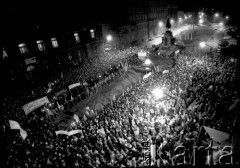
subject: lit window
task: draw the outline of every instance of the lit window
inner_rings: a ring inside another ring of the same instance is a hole
[[[58,47],[58,43],[56,39],[57,38],[51,38],[52,44],[53,47],[56,48]]]
[[[19,43],[19,47],[21,54],[28,54],[28,50],[25,43],[21,43],[20,45]]]
[[[7,58],[8,56],[5,49],[3,47],[3,59]]]
[[[45,47],[43,41],[42,40],[38,40],[37,43],[39,51],[45,51]]]
[[[90,31],[91,38],[95,38],[94,30],[92,28]]]
[[[78,35],[78,33],[74,33],[74,35],[76,43],[80,43],[79,33]]]

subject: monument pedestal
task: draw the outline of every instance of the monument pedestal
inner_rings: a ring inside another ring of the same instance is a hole
[[[169,30],[168,30],[164,33],[164,37],[162,37],[162,41],[163,45],[167,46],[171,46],[174,45],[175,41],[175,38],[173,36],[171,31]]]

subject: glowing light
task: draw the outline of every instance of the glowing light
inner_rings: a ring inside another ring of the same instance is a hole
[[[146,59],[145,62],[146,65],[150,65],[152,63],[150,59]]]
[[[145,52],[138,52],[138,56],[146,57],[147,53]]]
[[[203,24],[204,20],[203,22],[203,19],[200,19],[199,22],[199,24]]]
[[[163,98],[164,97],[164,93],[162,88],[155,88],[152,92],[153,96],[157,99]]]
[[[219,25],[222,26],[223,26],[223,22],[220,22]]]
[[[227,19],[229,19],[229,16],[224,17]]]
[[[147,53],[145,52],[138,52],[138,58],[143,61],[146,59]]]
[[[72,122],[71,125],[73,127],[77,126],[76,125],[76,122]]]
[[[107,41],[111,41],[112,40],[112,36],[111,35],[107,35],[106,37]]]
[[[203,48],[207,45],[206,44],[205,42],[200,42],[200,44],[199,44],[201,48]]]
[[[158,25],[160,26],[158,27],[163,27],[163,22],[161,21],[159,21]]]
[[[216,12],[214,16],[216,17],[219,17],[219,14],[217,13]]]
[[[172,24],[175,22],[173,21],[175,20],[171,19],[170,22]]]
[[[180,16],[179,21],[180,22],[182,22],[182,18]]]

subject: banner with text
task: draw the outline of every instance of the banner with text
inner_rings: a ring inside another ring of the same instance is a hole
[[[77,83],[69,85],[69,89],[72,89],[78,86],[80,86],[80,83]]]
[[[26,115],[27,115],[34,110],[42,106],[46,103],[49,103],[49,98],[48,100],[47,96],[41,98],[26,104],[23,106],[23,109]]]

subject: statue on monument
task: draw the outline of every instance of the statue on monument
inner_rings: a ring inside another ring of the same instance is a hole
[[[175,37],[174,39],[171,29],[171,25],[170,20],[168,17],[166,24],[165,28],[166,26],[166,32],[164,33],[164,37],[162,37],[162,41],[163,45],[167,46],[171,46],[174,45],[175,41]]]

